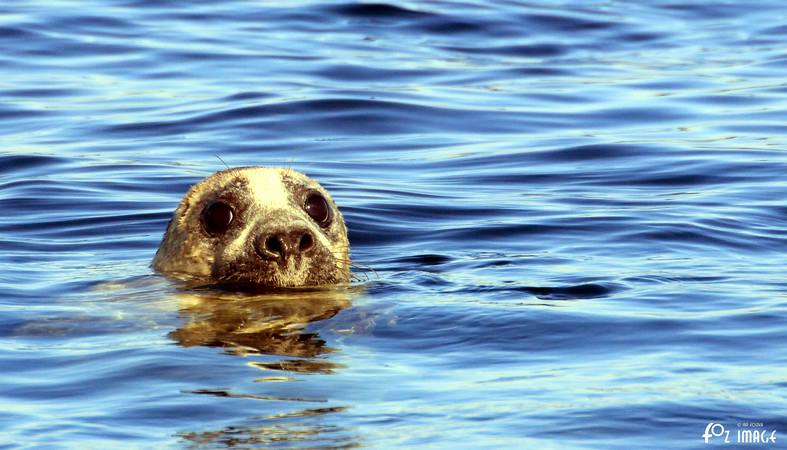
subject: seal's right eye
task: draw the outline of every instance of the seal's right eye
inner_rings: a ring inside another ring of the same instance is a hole
[[[217,235],[225,233],[234,219],[234,214],[232,208],[226,203],[219,201],[209,205],[203,210],[202,217],[203,228],[211,235]]]

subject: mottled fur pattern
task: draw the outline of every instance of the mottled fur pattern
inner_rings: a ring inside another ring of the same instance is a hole
[[[349,246],[346,227],[341,214],[326,190],[315,181],[298,172],[288,169],[256,167],[227,169],[208,177],[192,187],[184,197],[174,213],[153,262],[154,269],[177,279],[223,285],[249,285],[265,287],[288,287],[332,284],[348,282],[350,273]],[[314,239],[314,245],[306,254],[299,254],[282,261],[272,261],[261,258],[255,250],[255,242],[259,236],[294,228],[307,230]],[[232,206],[234,218],[226,232],[214,237],[205,230],[201,220],[203,210],[217,200]],[[305,198],[316,193],[321,194],[328,202],[333,218],[329,226],[323,227],[314,222],[304,209]]]

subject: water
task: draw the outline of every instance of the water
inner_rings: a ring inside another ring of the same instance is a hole
[[[787,9],[781,1],[745,2],[484,2],[477,0],[361,4],[336,2],[190,2],[119,0],[74,2],[7,2],[0,6],[0,341],[0,446],[77,448],[367,447],[542,448],[707,448],[701,436],[711,421],[735,431],[739,422],[757,421],[787,440],[787,278],[787,121]],[[148,268],[172,210],[190,185],[223,166],[217,155],[230,165],[288,166],[306,172],[332,191],[348,222],[353,255],[362,282],[325,292],[292,292],[260,297],[206,291],[184,292]]]

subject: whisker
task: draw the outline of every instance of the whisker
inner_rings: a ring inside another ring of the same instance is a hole
[[[213,156],[215,156],[224,164],[227,169],[230,169],[230,166],[217,154]]]

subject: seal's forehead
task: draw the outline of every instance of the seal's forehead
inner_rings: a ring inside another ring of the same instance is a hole
[[[302,174],[293,170],[274,168],[267,168],[257,167],[242,169],[239,175],[244,178],[252,198],[257,199],[261,206],[272,209],[279,208],[286,208],[296,191],[308,188],[321,189],[319,184]]]
[[[301,193],[308,190],[316,190],[327,194],[319,184],[302,173],[289,169],[265,167],[243,167],[225,170],[214,174],[192,187],[184,202],[189,205],[195,202],[209,201],[213,198],[225,196],[229,192],[239,195],[246,199],[252,199],[260,206],[266,209],[286,208],[287,204]]]
[[[274,169],[260,168],[258,169],[250,169],[244,170],[241,176],[245,179],[247,188],[249,191],[251,199],[255,199],[258,205],[268,208],[286,208],[289,202],[289,195],[283,183],[280,171]]]

